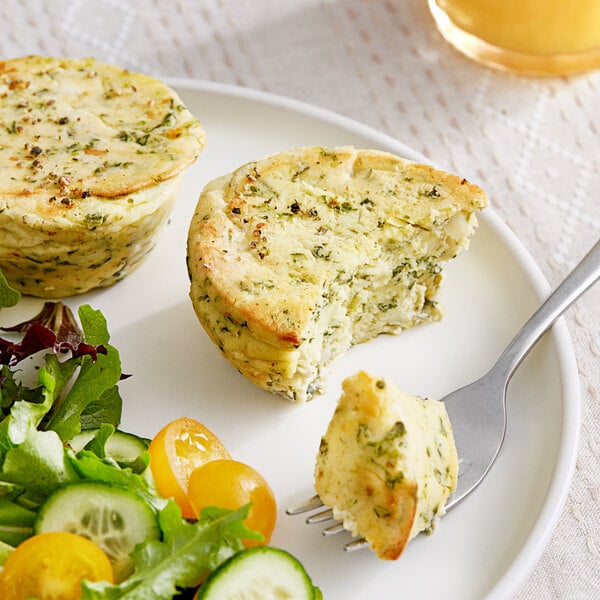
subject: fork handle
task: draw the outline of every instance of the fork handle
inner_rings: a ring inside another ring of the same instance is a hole
[[[544,302],[519,331],[502,354],[492,369],[498,376],[508,383],[513,374],[535,344],[565,310],[595,283],[600,279],[600,239],[572,271]]]

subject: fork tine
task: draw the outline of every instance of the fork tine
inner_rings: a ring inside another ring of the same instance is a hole
[[[369,543],[363,538],[359,538],[347,543],[343,546],[343,550],[347,552],[353,552],[365,549],[369,547]]]
[[[342,523],[336,522],[335,524],[330,526],[326,528],[322,531],[322,534],[327,537],[335,535],[344,531],[346,531]]]
[[[295,515],[317,509],[324,506],[318,495],[314,495],[313,497],[298,504],[287,508],[286,510],[286,514],[291,515]]]
[[[306,523],[309,524],[321,523],[321,522],[333,519],[333,510],[329,508],[325,510],[310,516],[306,519]]]
[[[293,516],[318,509],[325,506],[318,495],[314,496],[296,505],[291,506],[286,509],[286,514]],[[333,519],[333,510],[329,508],[325,507],[325,510],[319,512],[308,517],[305,522],[308,524],[314,524]],[[343,547],[344,552],[353,552],[364,549],[369,547],[369,543],[364,538],[360,537],[347,542]],[[346,531],[342,523],[336,521],[335,523],[325,528],[321,533],[327,537]]]

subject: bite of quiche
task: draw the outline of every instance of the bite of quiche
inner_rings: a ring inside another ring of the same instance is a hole
[[[439,520],[445,513],[445,503],[456,486],[458,474],[458,458],[450,421],[442,401],[406,394],[389,380],[360,372],[344,380],[343,391],[327,430],[321,440],[314,473],[316,491],[323,503],[333,509],[333,514],[353,535],[364,537],[380,558],[393,561],[400,556],[409,540],[421,532],[432,533]]]

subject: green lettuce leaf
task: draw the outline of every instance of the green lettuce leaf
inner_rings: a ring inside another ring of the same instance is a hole
[[[115,429],[120,422],[122,411],[122,399],[117,384],[102,393],[98,400],[92,401],[84,408],[80,415],[80,424],[82,430],[95,429],[99,428],[102,424],[111,424]]]
[[[79,319],[83,330],[86,343],[95,346],[108,344],[110,337],[106,320],[101,311],[93,309],[90,305],[81,305],[78,310]]]
[[[33,526],[36,516],[36,512],[30,510],[13,502],[11,498],[0,496],[0,543],[4,543],[16,546],[32,534]]]
[[[21,295],[18,291],[12,288],[8,283],[6,279],[1,270],[0,271],[0,308],[5,307],[10,307],[14,306],[19,302]]]
[[[82,480],[99,482],[122,487],[135,491],[151,506],[158,510],[163,509],[168,500],[157,495],[148,478],[135,472],[129,468],[121,468],[116,461],[108,458],[100,458],[95,452],[84,449],[75,455],[71,452],[66,452],[66,458],[71,469],[77,474],[78,478]],[[149,453],[145,452],[140,458],[149,464]]]
[[[67,395],[57,408],[48,423],[47,428],[57,432],[61,439],[66,440],[72,439],[76,435],[81,432],[81,416],[90,404],[97,402],[107,391],[116,386],[121,376],[121,365],[118,352],[114,347],[106,345],[106,354],[98,354],[95,361],[88,355],[81,357],[81,366],[77,377]]]
[[[44,400],[40,403],[19,401],[14,404],[9,415],[0,424],[0,448],[5,449],[2,457],[0,474],[2,481],[18,485],[25,491],[32,500],[42,502],[56,487],[78,478],[65,459],[65,453],[62,441],[55,432],[38,430],[38,426],[53,405],[55,380],[50,372],[43,367],[39,369],[38,376]]]
[[[32,402],[24,400],[17,400],[12,406],[9,414],[0,423],[0,465],[4,464],[8,451],[22,443],[30,434],[36,432],[39,425],[52,407],[54,400],[55,379],[52,373],[43,367],[38,370],[39,394],[40,402]]]

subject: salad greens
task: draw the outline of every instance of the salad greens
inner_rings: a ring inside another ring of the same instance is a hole
[[[67,306],[59,302],[45,304],[41,312],[30,320],[4,330],[23,337],[17,341],[0,338],[0,566],[14,547],[32,534],[38,511],[48,497],[60,487],[83,481],[100,482],[133,490],[156,512],[162,539],[148,540],[138,545],[132,555],[135,568],[132,575],[119,584],[84,582],[82,600],[152,600],[171,599],[183,590],[196,587],[220,564],[243,548],[242,539],[261,539],[261,535],[246,528],[244,522],[249,506],[234,511],[213,507],[205,509],[197,522],[185,521],[176,502],[159,497],[155,491],[149,471],[149,455],[146,450],[130,465],[107,456],[106,443],[119,425],[121,416],[121,399],[117,384],[122,377],[119,353],[109,342],[110,338],[104,317],[101,312],[83,304],[78,311],[81,329]],[[14,306],[20,297],[0,274],[0,307]],[[70,448],[69,441],[82,431],[97,429],[91,441],[79,453]],[[22,364],[28,358],[41,360],[34,384],[24,383]]]
[[[196,588],[217,567],[236,552],[243,548],[240,539],[249,533],[243,523],[248,507],[233,511],[212,507],[204,511],[201,520],[195,523],[189,523],[182,519],[177,505],[171,501],[160,513],[159,522],[164,535],[162,541],[151,541],[138,547],[132,555],[137,569],[134,575],[119,585],[112,585],[105,582],[84,583],[82,600],[114,600],[123,598],[129,600],[171,599],[183,588]]]

